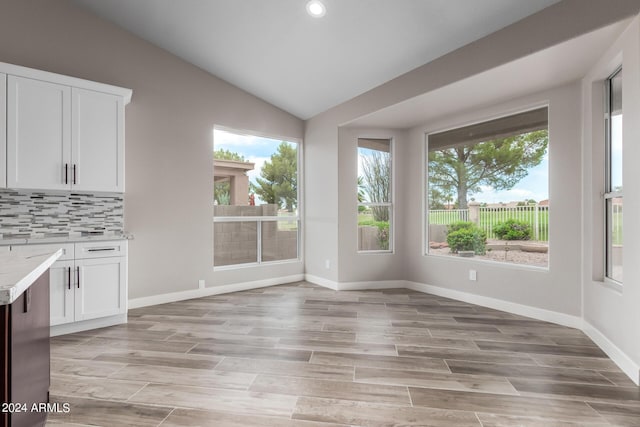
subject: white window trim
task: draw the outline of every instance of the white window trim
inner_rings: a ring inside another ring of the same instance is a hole
[[[394,200],[395,196],[396,171],[395,162],[395,141],[393,137],[382,137],[378,136],[372,137],[360,136],[355,140],[362,139],[388,139],[390,144],[390,148],[389,152],[391,157],[391,200],[387,202],[357,202],[357,207],[363,206],[366,207],[389,207],[389,249],[385,250],[356,250],[357,254],[395,254],[395,204]],[[356,232],[356,248],[359,248],[358,236],[358,232]],[[356,227],[358,227],[358,209],[356,209]],[[359,159],[359,154],[357,153],[358,147],[356,143],[356,158]]]
[[[214,271],[232,270],[284,264],[298,263],[303,261],[303,238],[304,234],[302,229],[303,225],[302,221],[304,205],[303,191],[304,185],[303,160],[303,142],[301,139],[281,136],[275,136],[263,133],[244,130],[240,130],[228,127],[216,125],[214,129],[245,136],[254,136],[267,138],[275,140],[281,140],[297,144],[297,215],[275,216],[262,216],[258,217],[242,216],[229,216],[222,217],[213,215],[213,223],[236,222],[257,222],[257,262],[249,263],[223,265],[219,266],[213,266]],[[261,226],[264,221],[274,221],[297,222],[297,257],[284,260],[262,261],[262,231]],[[213,141],[213,148],[215,151],[215,141]],[[215,230],[214,232],[212,238],[215,239]],[[211,245],[215,245],[212,239]],[[214,205],[212,199],[211,206]]]
[[[612,130],[611,111],[611,79],[623,70],[623,66],[619,65],[604,81],[605,85],[605,109],[604,113],[605,129],[604,141],[605,145],[604,186],[605,190],[602,199],[602,208],[604,212],[604,221],[603,225],[604,233],[604,247],[603,256],[604,273],[603,284],[621,293],[623,288],[623,283],[610,276],[609,255],[609,251],[611,244],[612,234],[610,234],[610,220],[607,207],[607,201],[616,198],[624,198],[624,186],[622,191],[611,191],[611,153],[612,147],[611,134]]]
[[[534,102],[528,105],[514,108],[492,114],[483,118],[478,118],[437,129],[427,130],[424,131],[424,141],[422,145],[422,228],[422,256],[426,258],[444,259],[448,261],[459,262],[467,264],[472,263],[486,264],[502,268],[518,270],[550,271],[551,261],[551,228],[549,228],[549,244],[547,266],[536,266],[473,258],[463,258],[430,253],[429,242],[429,203],[428,199],[429,183],[429,169],[428,165],[429,143],[429,135],[435,134],[463,127],[477,124],[545,107],[551,112],[551,105],[549,100],[543,100],[538,102]],[[551,210],[547,221],[551,222]],[[549,123],[546,128],[549,130]]]

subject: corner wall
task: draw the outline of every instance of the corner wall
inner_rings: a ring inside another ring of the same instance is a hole
[[[360,260],[353,264],[353,244],[347,228],[355,228],[352,216],[353,204],[349,202],[354,196],[349,176],[347,182],[337,181],[343,177],[339,159],[344,148],[339,141],[338,129],[354,120],[390,106],[440,88],[542,50],[638,13],[639,4],[631,0],[612,2],[585,2],[578,0],[564,0],[514,24],[437,59],[314,117],[307,121],[304,140],[306,157],[305,164],[306,219],[305,226],[305,270],[315,281],[365,280],[358,277],[370,277]],[[571,313],[579,312],[579,304],[567,303],[565,309]],[[344,261],[337,261],[337,253],[347,255],[351,263],[343,268]],[[403,273],[407,261],[401,259],[393,268]],[[509,299],[522,299],[511,290],[499,298]],[[545,301],[546,306],[557,308],[565,304],[557,301]],[[568,286],[570,295],[575,296],[575,279]],[[533,296],[536,305],[544,299],[544,295]],[[400,164],[399,168],[413,174],[417,172]],[[405,228],[407,233],[417,233],[423,229]],[[419,184],[413,181],[406,181],[407,186]],[[502,280],[501,274],[490,278]],[[329,260],[329,269],[324,263]]]
[[[452,290],[574,316],[581,317],[581,286],[579,278],[582,242],[580,222],[581,202],[580,170],[581,142],[581,95],[579,81],[574,83],[488,107],[475,109],[428,123],[410,130],[409,147],[403,160],[403,171],[412,175],[404,180],[423,183],[425,158],[425,134],[502,116],[547,104],[549,108],[549,269],[536,268],[519,265],[443,256],[425,256],[425,233],[413,233],[408,236],[406,249],[407,263],[406,275],[409,281],[436,286]],[[424,230],[422,198],[407,199],[405,222],[410,229]],[[468,276],[469,269],[477,270],[477,281],[469,281]]]
[[[406,131],[395,129],[368,129],[341,127],[339,131],[338,156],[338,175],[340,184],[339,195],[339,222],[340,226],[338,255],[341,263],[339,274],[339,282],[381,281],[394,280],[404,277],[404,259],[406,255],[403,243],[406,239],[404,221],[407,213],[405,195],[407,191],[412,191],[415,196],[420,197],[415,192],[415,182],[405,180],[403,154],[407,147]],[[358,153],[357,155],[358,138],[369,138],[392,139],[392,194],[393,210],[392,214],[393,240],[393,251],[376,253],[358,252],[357,195]]]

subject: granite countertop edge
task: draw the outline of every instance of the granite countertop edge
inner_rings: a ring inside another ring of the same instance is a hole
[[[61,257],[63,253],[62,249],[43,251],[39,251],[35,249],[32,251],[18,254],[10,253],[0,255],[0,305],[8,305],[14,302],[48,269]]]
[[[75,243],[95,241],[133,240],[133,235],[129,233],[124,233],[122,234],[87,235],[82,236],[78,235],[63,236],[43,237],[6,238],[0,238],[0,246],[19,245],[55,244],[56,243]]]

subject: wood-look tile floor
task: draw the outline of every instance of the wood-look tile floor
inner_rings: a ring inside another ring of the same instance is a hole
[[[53,402],[70,403],[71,412],[50,415],[48,425],[151,426],[235,426],[325,427],[336,426],[640,426],[640,390],[581,331],[439,297],[406,290],[336,292],[304,282],[131,310],[129,324],[52,338],[51,393]]]

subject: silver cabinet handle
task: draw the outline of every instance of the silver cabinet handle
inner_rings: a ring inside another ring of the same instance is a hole
[[[79,290],[80,286],[80,266],[76,267],[76,273],[77,283],[77,287]]]
[[[70,291],[71,287],[71,267],[69,267],[68,266],[67,271],[68,288]]]
[[[91,248],[86,251],[89,252],[100,252],[111,251],[115,251],[116,249],[115,247],[111,247],[109,248]]]
[[[64,183],[67,184],[68,184],[68,163],[65,163],[64,168]]]
[[[76,185],[77,183],[77,165],[75,164],[73,164],[73,184]]]

